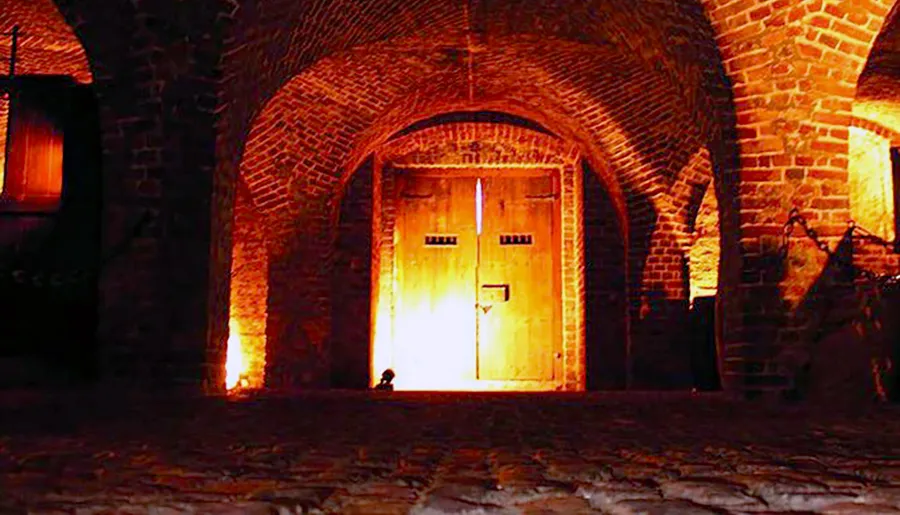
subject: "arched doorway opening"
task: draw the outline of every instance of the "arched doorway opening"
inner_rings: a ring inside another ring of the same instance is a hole
[[[707,109],[693,109],[706,101],[698,81],[672,80],[668,69],[642,60],[643,53],[622,52],[621,47],[514,37],[522,29],[495,35],[475,52],[464,43],[470,28],[461,27],[460,40],[435,48],[422,44],[421,34],[401,34],[322,55],[311,55],[271,76],[279,79],[262,90],[259,107],[242,112],[251,118],[233,138],[248,137],[240,168],[265,228],[270,230],[265,323],[266,383],[275,387],[358,387],[372,384],[369,349],[347,354],[368,340],[362,329],[341,322],[345,310],[359,321],[365,312],[365,274],[378,266],[354,246],[344,227],[363,223],[347,204],[336,201],[347,188],[371,189],[361,177],[377,177],[377,149],[393,134],[424,118],[418,133],[434,127],[432,117],[441,113],[487,111],[514,113],[536,120],[579,148],[594,168],[614,207],[591,207],[617,213],[618,221],[634,239],[612,242],[611,248],[623,248],[618,281],[593,281],[594,299],[608,298],[625,306],[627,316],[617,314],[618,328],[606,327],[602,308],[591,333],[599,349],[618,337],[617,379],[592,384],[593,388],[617,387],[636,361],[646,388],[682,383],[682,349],[671,342],[673,324],[681,324],[688,301],[682,270],[671,271],[673,252],[683,252],[685,216],[695,201],[694,190],[707,186],[710,178],[689,170],[689,162],[708,139]],[[569,383],[587,385],[589,344],[585,343]],[[472,14],[503,22],[501,8]],[[353,174],[366,155],[374,152],[369,171]],[[363,232],[364,243],[372,247],[380,242]],[[585,284],[580,284],[581,294],[570,296],[584,302]],[[586,335],[588,327],[575,325],[572,329]],[[370,315],[364,327],[381,322]],[[595,223],[599,236],[611,232]],[[335,279],[338,267],[350,276]]]
[[[376,150],[348,182],[342,202],[332,287],[332,383],[338,387],[364,387],[376,382],[383,369],[395,369],[397,388],[419,390],[571,390],[584,389],[583,295],[580,156],[575,148],[553,136],[519,125],[496,123],[502,116],[480,121],[470,113],[467,122],[424,124],[402,132]],[[359,345],[367,335],[372,343],[368,350]],[[368,308],[370,324],[362,325]]]

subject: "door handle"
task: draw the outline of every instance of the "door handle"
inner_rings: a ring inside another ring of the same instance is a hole
[[[480,308],[482,310],[483,314],[488,314],[491,309],[492,309],[493,305],[491,304],[482,304],[478,303],[480,304],[476,304],[476,308]]]

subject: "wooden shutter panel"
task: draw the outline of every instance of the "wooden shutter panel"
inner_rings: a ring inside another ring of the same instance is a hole
[[[65,110],[68,84],[56,77],[18,79],[11,89],[8,128],[8,153],[2,193],[2,201],[31,208],[53,208],[58,205],[62,191],[63,179],[63,158]]]

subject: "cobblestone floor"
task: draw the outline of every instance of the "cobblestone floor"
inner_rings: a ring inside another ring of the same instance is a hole
[[[0,513],[156,514],[205,513],[287,514],[303,513],[390,514],[394,513],[565,514],[594,513],[626,514],[797,513],[866,514],[900,514],[900,408],[860,408],[854,413],[831,413],[818,409],[730,400],[713,396],[628,394],[584,395],[371,394],[334,392],[291,397],[177,400],[108,400],[92,396],[0,403]]]

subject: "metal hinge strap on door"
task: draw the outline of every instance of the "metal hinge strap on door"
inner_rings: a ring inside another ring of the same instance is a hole
[[[427,199],[435,197],[433,193],[425,194],[418,194],[402,192],[400,197],[407,199]]]
[[[558,194],[554,192],[554,193],[545,194],[539,195],[526,195],[525,198],[529,200],[555,200],[558,198]]]
[[[557,181],[554,179],[550,187],[550,193],[525,195],[526,200],[557,200],[559,197],[559,190]]]

